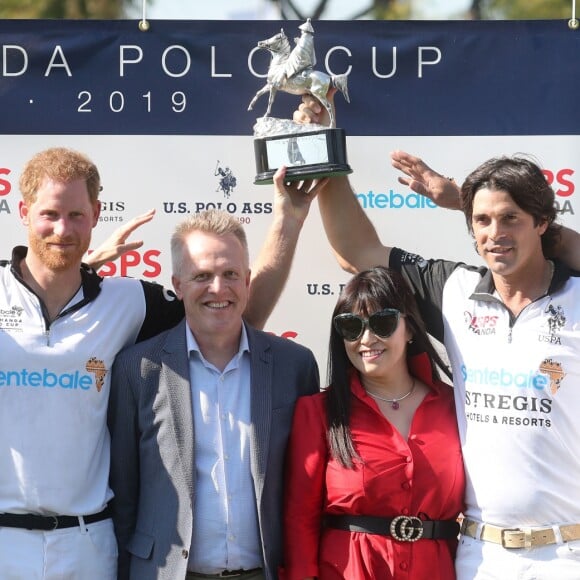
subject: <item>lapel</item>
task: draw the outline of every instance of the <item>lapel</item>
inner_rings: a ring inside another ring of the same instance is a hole
[[[161,366],[159,386],[160,392],[163,388],[167,393],[167,398],[171,420],[175,437],[175,451],[178,455],[183,472],[182,476],[188,487],[191,497],[193,497],[194,443],[194,437],[191,390],[189,376],[189,361],[187,352],[185,323],[185,319],[168,333],[161,352]]]
[[[250,377],[251,401],[251,470],[255,488],[256,498],[260,501],[266,473],[271,429],[272,412],[272,391],[273,357],[267,335],[256,330],[246,324],[250,351],[251,368]]]

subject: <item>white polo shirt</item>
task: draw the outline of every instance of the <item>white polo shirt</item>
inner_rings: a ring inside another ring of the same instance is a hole
[[[557,262],[552,283],[547,294],[524,308],[515,318],[497,296],[489,270],[440,260],[427,260],[395,248],[391,254],[390,265],[402,271],[415,290],[418,302],[430,333],[445,344],[453,370],[457,415],[467,477],[466,516],[500,526],[541,526],[580,522],[580,396],[576,389],[580,387],[580,277]]]
[[[111,369],[115,355],[125,346],[175,324],[183,314],[182,305],[157,285],[126,278],[101,278],[91,269],[82,267],[82,287],[52,323],[47,322],[41,301],[22,281],[18,265],[26,252],[26,248],[15,248],[12,269],[9,262],[0,262],[0,512],[70,515],[86,515],[102,511],[112,496],[108,483],[110,444],[106,421]]]

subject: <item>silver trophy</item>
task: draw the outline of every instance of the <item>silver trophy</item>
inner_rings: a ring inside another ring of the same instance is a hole
[[[346,142],[344,130],[336,128],[333,109],[326,97],[330,88],[335,86],[344,96],[345,100],[349,102],[347,75],[331,75],[315,70],[314,30],[309,19],[300,26],[301,36],[295,39],[293,48],[283,29],[272,37],[258,42],[257,46],[270,52],[272,56],[268,71],[266,84],[257,92],[247,108],[251,110],[262,95],[269,93],[268,105],[265,115],[258,119],[254,127],[254,143],[257,173],[255,184],[270,184],[276,169],[283,165],[287,166],[286,179],[292,181],[347,174],[352,172],[346,158]],[[309,93],[316,97],[327,110],[330,117],[330,128],[314,124],[304,125],[296,123],[289,119],[281,119],[269,117],[277,91],[300,95]]]

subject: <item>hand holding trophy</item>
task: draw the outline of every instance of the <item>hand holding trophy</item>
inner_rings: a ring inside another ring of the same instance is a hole
[[[258,42],[258,47],[268,50],[272,56],[267,76],[267,83],[256,93],[247,110],[252,110],[260,96],[269,93],[268,107],[264,116],[258,119],[254,127],[254,143],[257,173],[255,180],[256,184],[272,183],[272,178],[277,168],[283,165],[287,166],[286,181],[294,181],[346,174],[352,171],[346,160],[346,142],[344,130],[336,128],[333,107],[326,97],[330,87],[336,87],[349,103],[347,75],[332,76],[314,69],[316,62],[314,47],[314,30],[309,19],[300,26],[301,36],[296,39],[293,49],[283,30],[268,39]],[[328,111],[330,119],[330,128],[319,125],[302,125],[287,119],[269,117],[277,90],[299,95],[309,93],[316,97]]]

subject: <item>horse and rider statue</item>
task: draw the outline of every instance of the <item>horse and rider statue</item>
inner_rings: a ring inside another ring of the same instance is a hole
[[[327,93],[331,87],[336,87],[343,95],[346,101],[350,103],[348,93],[347,74],[335,75],[329,75],[323,72],[314,70],[316,62],[314,47],[314,30],[309,19],[300,26],[301,36],[295,39],[295,46],[292,47],[283,29],[277,34],[268,39],[257,42],[257,46],[270,52],[272,56],[268,71],[266,84],[258,91],[250,103],[247,110],[252,110],[258,98],[269,92],[268,106],[264,117],[269,117],[277,90],[298,95],[309,93],[318,99],[328,112],[330,119],[330,127],[335,127],[335,118],[333,108],[327,98]]]

